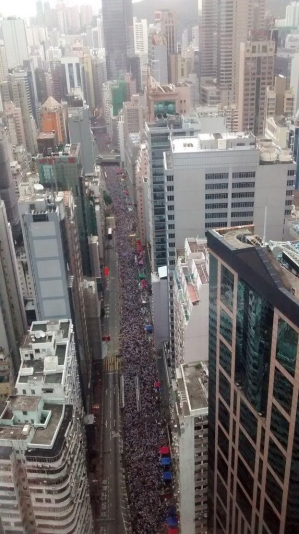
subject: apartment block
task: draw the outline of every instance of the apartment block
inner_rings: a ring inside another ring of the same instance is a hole
[[[68,107],[68,127],[70,140],[71,144],[76,144],[80,143],[82,158],[82,164],[85,174],[90,174],[94,173],[95,163],[95,151],[93,135],[91,130],[89,116],[90,115],[89,106],[83,103],[82,107]]]
[[[281,75],[275,77],[274,86],[267,88],[267,117],[273,117],[277,116],[292,117],[294,110],[294,88],[288,88],[288,81],[286,77]]]
[[[162,9],[154,13],[156,27],[166,36],[167,44],[167,53],[168,55],[176,53],[177,41],[177,15],[175,11],[170,10],[166,9]]]
[[[209,505],[212,533],[236,532],[240,534],[262,532],[269,534],[296,532],[298,527],[298,385],[296,377],[299,370],[298,347],[299,322],[298,275],[299,270],[298,241],[286,243],[269,241],[264,246],[262,237],[256,234],[254,226],[208,231],[207,238],[210,255],[210,296],[209,387]]]
[[[207,363],[199,361],[186,363],[177,367],[174,383],[174,405],[172,425],[172,434],[173,438],[172,449],[172,456],[175,466],[175,490],[178,497],[178,504],[181,533],[192,534],[208,534],[208,528],[208,410],[208,385],[209,375]]]
[[[0,416],[0,475],[1,487],[0,492],[1,514],[0,524],[4,534],[15,532],[19,534],[52,534],[56,532],[60,534],[80,533],[93,534],[93,528],[86,465],[86,451],[82,404],[76,360],[76,353],[72,323],[66,320],[34,322],[20,347],[21,357],[21,365],[16,383],[16,393],[8,398],[5,408]]]
[[[3,38],[6,55],[8,69],[13,69],[17,67],[23,66],[23,61],[29,59],[28,47],[26,34],[25,23],[24,19],[13,17],[8,17],[10,18],[3,19],[1,24],[2,28]]]
[[[38,320],[72,319],[75,331],[81,384],[85,405],[89,403],[89,382],[91,370],[91,361],[84,303],[82,265],[79,246],[78,232],[75,217],[75,209],[74,200],[71,191],[59,192],[54,196],[45,192],[40,184],[28,190],[19,200],[19,207],[21,218],[24,243],[32,285],[36,315]]]
[[[208,252],[205,239],[187,238],[183,250],[178,252],[178,257],[175,269],[173,273],[173,297],[174,345],[176,366],[187,363],[190,363],[198,360],[205,361],[208,359],[208,318],[209,296],[209,269]]]
[[[56,144],[62,144],[66,143],[67,139],[67,128],[66,124],[64,111],[63,106],[59,103],[51,96],[42,104],[39,110],[39,114],[40,126],[41,132],[46,133],[50,133],[55,132],[56,140]]]
[[[251,131],[256,135],[263,136],[267,114],[267,87],[273,85],[274,77],[274,62],[276,50],[275,41],[268,37],[266,32],[260,32],[254,34],[250,40],[240,44],[240,51],[239,84],[239,98],[238,102],[239,108],[239,131]]]

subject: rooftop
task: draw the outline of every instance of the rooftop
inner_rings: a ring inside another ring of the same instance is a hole
[[[44,149],[43,153],[38,153],[37,158],[38,163],[43,163],[42,159],[47,158],[54,158],[69,157],[75,158],[79,157],[80,149],[80,143],[73,143],[71,144],[61,145],[53,149],[49,147]]]
[[[180,405],[183,412],[184,416],[196,416],[206,414],[208,409],[208,368],[205,362],[197,362],[180,365],[180,367],[176,369],[176,373],[178,389],[178,393],[180,401]]]
[[[59,425],[63,412],[63,405],[45,403],[43,407],[43,411],[50,411],[51,415],[50,419],[46,428],[40,428],[36,429],[33,439],[31,441],[32,444],[45,445],[50,445],[52,441],[58,425]]]
[[[250,133],[232,133],[227,132],[223,133],[217,133],[209,134],[211,133],[200,134],[195,137],[172,137],[171,140],[172,149],[173,153],[198,152],[205,150],[237,149],[256,148],[256,139],[254,135]],[[245,145],[243,143],[247,141]]]

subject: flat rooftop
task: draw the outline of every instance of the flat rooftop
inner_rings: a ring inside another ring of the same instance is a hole
[[[49,158],[74,157],[78,157],[80,152],[80,143],[73,143],[71,144],[67,144],[62,147],[63,148],[58,147],[54,149],[50,148],[45,148],[43,152],[44,153],[40,153],[36,156],[38,161],[49,157]]]
[[[172,137],[171,139],[172,153],[199,152],[205,150],[219,150],[228,149],[232,150],[239,149],[256,149],[256,139],[254,135],[250,133],[246,133],[242,132],[236,133],[222,132],[224,133],[201,133],[196,136],[190,137]]]
[[[31,441],[32,444],[45,445],[51,445],[54,435],[61,420],[63,412],[63,405],[45,403],[43,407],[43,411],[50,411],[51,413],[50,419],[48,424],[46,428],[42,428],[36,429],[33,439]]]
[[[216,235],[225,241],[230,248],[234,250],[247,249],[257,248],[263,252],[263,260],[266,265],[270,275],[277,287],[282,284],[288,291],[298,299],[299,297],[299,241],[289,242],[280,242],[270,241],[269,243],[263,244],[262,238],[254,233],[254,225],[243,226],[245,227],[223,228],[209,232]]]
[[[206,363],[198,361],[200,362],[189,363],[181,365],[179,369],[176,370],[177,376],[178,391],[179,393],[181,406],[184,416],[206,414],[208,409],[208,368]]]

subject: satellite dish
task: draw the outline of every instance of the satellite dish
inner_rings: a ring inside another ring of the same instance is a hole
[[[44,190],[44,186],[43,185],[39,183],[35,183],[34,185],[34,189],[36,192],[40,192]]]
[[[35,334],[35,338],[38,339],[42,336],[41,335],[39,331],[36,331]]]
[[[40,337],[43,338],[47,337],[46,336],[45,332],[41,331],[40,333]]]

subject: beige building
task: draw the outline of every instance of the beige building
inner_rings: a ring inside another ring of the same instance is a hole
[[[146,117],[146,107],[143,102],[143,97],[137,94],[132,96],[130,102],[125,102],[123,106],[124,124],[124,134],[126,139],[130,133],[138,133],[142,136],[144,132],[144,128]]]
[[[3,44],[1,45],[0,43],[0,82],[4,81],[7,79],[8,75],[8,68],[6,54],[5,48]]]
[[[217,82],[221,91],[221,102],[225,105],[235,104],[238,100],[239,68],[240,44],[246,40],[249,31],[256,30],[263,27],[265,15],[265,0],[232,0],[230,3],[225,0],[202,0],[200,12],[200,29],[199,34],[201,54],[201,76],[205,76],[217,78]]]
[[[88,104],[91,112],[95,109],[95,96],[94,89],[93,70],[93,66],[92,59],[88,52],[83,54],[85,55],[81,58],[81,62],[84,68],[84,73],[85,83],[84,92],[87,104]]]
[[[169,57],[169,82],[175,85],[182,79],[186,79],[189,77],[190,71],[188,59],[184,57],[180,54],[171,54]]]
[[[273,86],[275,53],[275,42],[267,36],[268,32],[263,31],[255,34],[252,39],[245,43],[241,43],[240,50],[239,92],[239,131],[252,131],[255,135],[262,136],[264,132],[267,110],[267,86]]]
[[[146,206],[147,198],[145,198],[144,184],[148,179],[148,161],[146,145],[144,142],[140,147],[136,165],[136,190],[137,210],[139,226],[140,238],[142,246],[146,246]]]
[[[152,78],[147,89],[147,99],[148,115],[149,121],[153,121],[159,114],[165,114],[173,115],[177,113],[181,115],[190,113],[191,106],[191,88],[192,84],[187,82],[183,82],[177,85],[169,84],[162,85]]]
[[[11,144],[16,146],[21,145],[26,146],[25,134],[21,108],[16,106],[13,102],[4,102],[4,110],[6,119],[6,123],[8,130],[9,137]]]
[[[168,55],[176,53],[177,39],[177,15],[175,11],[164,9],[165,10],[155,11],[155,22],[160,31],[166,35],[167,41],[167,49]]]
[[[288,117],[293,117],[294,101],[294,88],[287,89],[288,81],[286,77],[280,75],[275,77],[274,86],[267,87],[267,117],[283,116]]]

